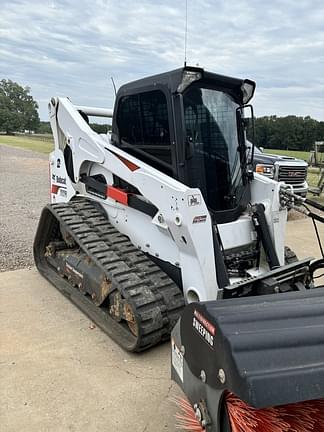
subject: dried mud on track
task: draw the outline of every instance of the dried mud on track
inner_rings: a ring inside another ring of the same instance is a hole
[[[49,200],[48,167],[48,156],[42,154],[3,145],[0,145],[0,271],[10,270],[29,267],[33,265],[32,245],[40,214],[43,207]]]

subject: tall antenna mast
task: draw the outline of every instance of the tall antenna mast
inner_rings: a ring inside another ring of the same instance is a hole
[[[185,0],[185,34],[184,51],[184,67],[186,67],[187,61],[187,42],[188,24],[188,0]]]

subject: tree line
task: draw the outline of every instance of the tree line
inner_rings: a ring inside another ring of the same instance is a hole
[[[294,150],[308,151],[312,149],[315,141],[324,141],[324,121],[317,121],[309,116],[301,117],[291,115],[284,117],[266,116],[255,119],[255,144],[259,147],[275,149]],[[38,104],[30,94],[30,88],[21,86],[17,83],[10,80],[1,79],[0,84],[0,132],[11,134],[15,132],[30,131],[43,134],[51,134],[50,122],[40,121],[38,113]],[[105,124],[89,123],[93,130],[98,133],[106,133],[110,129],[110,125]],[[252,138],[251,127],[248,130],[248,136],[251,141]]]
[[[274,149],[293,150],[308,151],[314,149],[314,141],[324,141],[324,121],[317,121],[309,116],[303,117],[295,116],[291,115],[283,117],[274,116],[266,116],[255,119],[255,144],[259,147]],[[248,138],[252,139],[252,132],[249,130]]]

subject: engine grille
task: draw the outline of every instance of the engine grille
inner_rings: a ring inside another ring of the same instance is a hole
[[[279,173],[278,180],[281,181],[286,182],[284,183],[295,185],[303,183],[306,179],[307,175],[307,167],[295,166],[279,166]]]

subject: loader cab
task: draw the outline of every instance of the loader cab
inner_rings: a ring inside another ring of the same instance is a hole
[[[244,122],[242,117],[243,107],[253,97],[255,82],[227,77],[207,72],[200,68],[186,67],[166,73],[147,78],[127,84],[120,88],[117,95],[112,130],[112,141],[117,146],[153,167],[191,187],[199,188],[215,221],[219,223],[229,222],[236,219],[244,210],[250,198],[248,167],[245,141]]]

